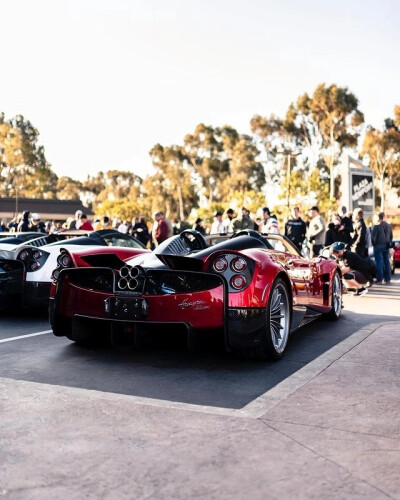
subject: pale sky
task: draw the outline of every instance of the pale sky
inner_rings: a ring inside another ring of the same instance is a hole
[[[400,1],[394,0],[189,0],[0,0],[0,34],[1,38],[0,67],[0,110],[9,118],[21,113],[38,128],[47,158],[56,174],[83,180],[89,174],[112,169],[131,170],[143,176],[152,171],[148,152],[155,143],[166,145],[178,143],[201,122],[215,126],[230,124],[243,133],[249,133],[249,121],[254,114],[283,116],[290,103],[305,92],[311,93],[319,83],[346,85],[358,98],[367,123],[381,128],[384,118],[392,115],[395,104],[400,104]]]

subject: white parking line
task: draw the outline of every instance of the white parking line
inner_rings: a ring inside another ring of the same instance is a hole
[[[26,338],[31,337],[43,335],[47,334],[52,332],[52,330],[47,330],[45,331],[19,336],[0,340],[0,343],[8,342],[12,341]]]

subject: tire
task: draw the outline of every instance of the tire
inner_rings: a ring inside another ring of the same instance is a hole
[[[284,355],[290,331],[291,315],[290,297],[287,285],[282,279],[278,278],[272,286],[268,304],[265,310],[265,322],[264,327],[261,333],[260,343],[254,348],[241,351],[241,353],[246,359],[269,360],[278,360]]]
[[[340,277],[338,273],[336,272],[333,278],[332,283],[331,298],[331,302],[332,306],[330,311],[325,315],[328,320],[334,321],[338,320],[341,314],[342,308],[342,282]]]

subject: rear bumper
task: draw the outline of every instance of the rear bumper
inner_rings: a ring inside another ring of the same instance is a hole
[[[22,263],[10,260],[0,259],[0,310],[15,308],[21,307],[23,298],[24,276],[24,269]]]
[[[67,279],[64,274],[64,279],[59,283],[54,297],[50,298],[49,309],[51,325],[56,336],[71,335],[75,327],[80,330],[84,326],[91,332],[98,332],[97,326],[104,332],[112,334],[113,330],[122,330],[140,332],[157,328],[161,334],[166,336],[178,326],[185,328],[189,336],[209,330],[220,330],[224,337],[226,350],[246,349],[254,347],[259,343],[265,324],[265,308],[229,308],[226,283],[221,279],[219,285],[211,289],[190,293],[178,293],[158,295],[145,295],[98,291],[82,287],[77,279],[75,284]]]
[[[25,306],[29,308],[36,307],[47,307],[49,303],[49,299],[51,284],[50,282],[30,282],[25,282],[24,295],[24,302]]]

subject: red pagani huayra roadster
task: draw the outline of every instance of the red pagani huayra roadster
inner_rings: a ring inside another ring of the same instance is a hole
[[[179,328],[186,330],[189,348],[195,345],[196,338],[208,330],[219,331],[223,336],[226,349],[254,359],[279,359],[284,353],[290,333],[320,315],[336,320],[340,317],[342,306],[342,287],[341,272],[334,260],[321,257],[306,260],[286,237],[278,235],[263,235],[251,230],[242,231],[212,246],[208,246],[204,238],[197,231],[188,230],[165,241],[152,252],[146,252],[124,262],[114,255],[103,253],[89,263],[92,267],[61,270],[55,280],[50,301],[50,322],[55,336],[65,336],[78,343],[89,344],[106,339],[115,345],[116,339],[134,342],[136,337],[154,329],[165,331],[165,337]]]

